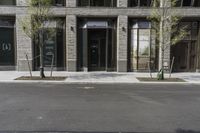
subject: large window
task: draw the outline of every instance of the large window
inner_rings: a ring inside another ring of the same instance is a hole
[[[150,7],[152,2],[152,0],[129,0],[129,6],[132,7]]]
[[[102,7],[116,7],[116,1],[118,0],[78,0],[78,6],[87,6]]]
[[[197,21],[181,21],[177,28],[186,27],[188,34],[185,38],[178,43],[178,44],[171,46],[171,56],[174,57],[175,57],[174,67],[174,71],[196,71],[197,64],[198,50],[198,38],[199,34],[198,32],[199,26],[199,22]]]
[[[15,5],[16,4],[16,0],[0,0],[0,5]]]
[[[155,60],[156,55],[155,38],[155,33],[151,28],[151,23],[147,21],[137,21],[133,22],[131,30],[131,37],[130,56],[130,67],[131,71],[140,70],[148,70],[149,68],[149,64],[156,64],[156,58]],[[154,65],[153,67],[155,68],[156,66]]]
[[[65,38],[65,23],[64,19],[60,18],[58,18],[47,22],[45,22],[45,25],[43,37],[44,44],[43,51],[43,57],[44,65],[46,69],[50,68],[52,63],[56,70],[64,70],[65,68],[65,44],[64,46]],[[36,58],[34,65],[36,70],[39,68],[40,61],[39,58],[37,58],[39,56],[39,52],[38,41],[39,35],[34,37],[34,58]]]
[[[64,6],[65,4],[65,0],[51,0],[47,3],[53,6]],[[36,6],[40,5],[39,4],[39,3],[42,4],[43,4],[43,1],[32,1],[33,3],[32,4]],[[45,4],[46,4],[46,3],[45,2]]]
[[[179,7],[200,7],[200,0],[177,0],[176,5],[174,6]]]

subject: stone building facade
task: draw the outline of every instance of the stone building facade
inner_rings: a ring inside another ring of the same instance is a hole
[[[47,70],[53,63],[55,70],[74,71],[115,71],[119,72],[138,71],[149,71],[149,64],[151,64],[151,68],[155,71],[159,69],[160,56],[160,51],[155,46],[156,41],[154,36],[154,32],[151,29],[151,23],[146,19],[151,13],[150,0],[67,0],[55,0],[52,9],[55,17],[55,21],[52,21],[49,28],[54,28],[57,34],[53,37],[48,36],[47,32],[45,36],[46,49],[44,57],[46,68]],[[28,70],[27,60],[27,56],[33,70],[38,70],[38,54],[37,47],[34,45],[35,41],[26,36],[20,27],[19,20],[25,18],[27,7],[26,0],[3,0],[0,3],[0,70],[9,70],[24,71]],[[166,66],[170,67],[172,57],[175,57],[174,71],[192,71],[194,72],[200,70],[200,38],[199,34],[200,8],[199,0],[181,0],[174,9],[183,17],[182,23],[179,26],[188,25],[188,30],[191,34],[177,45],[172,47],[165,52],[165,62]]]

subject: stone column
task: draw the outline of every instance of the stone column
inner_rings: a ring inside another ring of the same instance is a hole
[[[76,7],[77,4],[77,0],[66,0],[66,7]]]
[[[164,55],[164,66],[168,67],[169,70],[170,68],[171,63],[170,60],[170,49],[171,45],[169,44],[166,45],[165,47],[166,47],[164,51],[164,54],[163,54],[161,46],[163,45],[162,42],[163,44],[162,40],[163,40],[165,44],[165,42],[170,42],[171,38],[171,34],[170,30],[169,33],[164,33],[164,36],[162,36],[162,25],[165,25],[166,28],[168,25],[167,23],[162,23],[161,21],[160,26],[160,38],[159,36],[160,41],[159,56],[159,71],[162,67],[162,58]],[[170,7],[171,5],[170,0],[161,0],[160,8],[161,6],[161,8],[164,7]],[[165,12],[165,14],[170,12],[168,11],[169,12]],[[164,19],[163,17],[162,19]]]
[[[16,17],[16,51],[17,55],[16,53],[17,59],[16,57],[17,63],[17,70],[20,71],[25,71],[29,70],[28,63],[26,59],[26,54],[28,55],[29,61],[32,69],[33,52],[32,47],[32,42],[30,38],[26,35],[22,29],[20,24],[19,21],[23,19],[26,16],[22,14],[20,15],[17,14]]]
[[[128,48],[127,50],[128,44],[127,46],[128,40],[128,17],[126,16],[120,16],[122,15],[118,16],[117,33],[117,71],[120,72],[127,72],[127,64]]]
[[[120,7],[127,7],[128,5],[128,0],[118,0],[118,2],[117,6]]]
[[[66,54],[67,64],[67,70],[70,71],[76,71],[77,69],[77,34],[76,36],[77,32],[76,23],[77,23],[76,16],[74,15],[67,15],[66,18],[66,46],[67,46],[66,48],[67,52],[66,50],[67,56]]]

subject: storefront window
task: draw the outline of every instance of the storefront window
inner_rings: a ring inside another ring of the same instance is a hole
[[[116,1],[118,0],[78,0],[78,6],[87,6],[102,7],[116,7]]]
[[[64,70],[65,66],[64,61],[65,63],[65,57],[64,55],[65,51],[65,47],[64,42],[65,36],[64,21],[61,19],[56,19],[58,20],[54,20],[46,22],[44,30],[43,38],[44,42],[43,53],[44,53],[43,58],[45,68],[50,68],[53,64],[53,67],[57,70]],[[34,40],[35,53],[35,57],[39,56],[39,48],[37,44],[38,42],[38,35]],[[38,69],[39,67],[39,59],[38,57],[35,63],[35,69]]]
[[[180,23],[177,27],[181,29],[183,26],[187,26],[187,31],[188,35],[182,40],[175,45],[171,46],[171,58],[174,57],[175,57],[176,62],[175,60],[174,65],[174,70],[172,71],[181,71],[179,72],[186,71],[196,71],[196,66],[198,54],[197,52],[198,44],[198,38],[199,34],[198,32],[199,26],[199,22],[195,21],[191,22],[192,21],[185,21],[181,22]]]
[[[54,6],[64,6],[65,4],[65,0],[49,0],[51,1],[47,1],[49,3],[46,3],[46,1],[36,1],[32,1],[32,5],[38,6],[40,2],[40,4],[45,4],[46,6],[46,4]]]
[[[7,19],[3,18],[2,20],[0,17],[0,65],[7,66],[13,66],[15,63],[15,55],[14,51],[15,53],[14,38],[14,23],[15,23],[14,19]]]
[[[156,51],[155,42],[155,32],[151,29],[151,25],[150,22],[146,21],[136,21],[138,22],[134,22],[131,31],[131,41],[130,62],[130,66],[132,71],[137,70],[148,70],[149,68],[149,64],[151,61],[155,63],[155,55]]]
[[[139,46],[138,55],[141,56],[145,57],[150,55],[150,30],[148,29],[140,29],[139,32],[139,41],[138,39],[139,43]]]
[[[16,5],[16,0],[0,0],[0,5]]]

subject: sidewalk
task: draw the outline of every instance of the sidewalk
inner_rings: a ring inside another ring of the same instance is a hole
[[[107,72],[68,72],[64,71],[58,72],[53,72],[53,76],[66,76],[67,78],[66,80],[62,81],[20,81],[14,80],[17,78],[23,76],[29,76],[29,72],[25,72],[9,71],[0,71],[0,82],[8,82],[23,83],[28,82],[26,83],[35,82],[44,82],[63,83],[150,83],[148,82],[142,82],[138,81],[136,77],[150,77],[150,74],[148,73],[140,73],[136,72],[131,73],[127,73]],[[183,83],[191,83],[200,84],[200,73],[173,73],[172,76],[174,78],[180,78],[186,81],[186,82]],[[39,76],[39,72],[33,72],[33,76]],[[50,72],[45,72],[45,75],[48,76],[50,75]],[[157,73],[153,73],[153,77],[156,77]],[[169,74],[165,74],[166,79],[168,76],[169,78]],[[159,83],[157,82],[150,82],[153,83]],[[176,82],[173,82],[173,84],[176,84]]]

